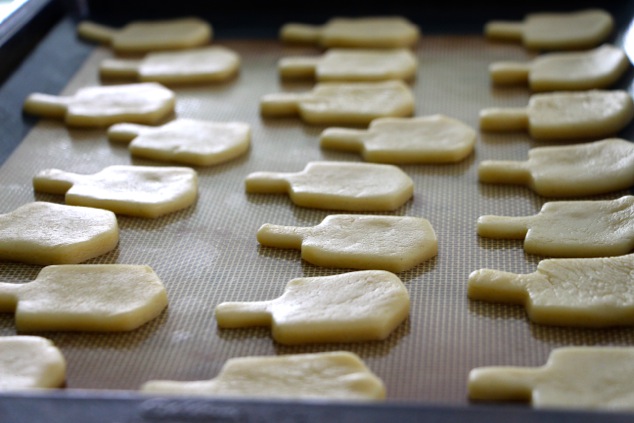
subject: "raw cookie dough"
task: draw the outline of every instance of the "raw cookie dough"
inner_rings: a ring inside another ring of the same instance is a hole
[[[35,93],[28,96],[24,104],[24,111],[29,114],[43,117],[63,119],[66,125],[84,127],[100,127],[122,122],[129,122],[145,124],[155,124],[173,112],[175,107],[175,96],[174,92],[157,83],[144,83],[89,87],[80,89],[73,96],[57,96],[40,93]]]
[[[547,197],[569,197],[601,194],[628,188],[634,184],[634,143],[618,138],[611,138],[590,143],[532,148],[528,153],[528,161],[488,160],[482,161],[478,168],[479,181],[484,183],[525,185],[538,194]]]
[[[167,294],[161,281],[149,266],[141,265],[107,264],[50,265],[42,269],[35,280],[24,284],[0,283],[0,312],[15,312],[16,327],[20,331],[127,331],[135,329],[158,316],[167,307]]]
[[[452,163],[461,161],[471,154],[475,146],[476,136],[475,130],[458,120],[442,115],[437,114],[423,117],[405,118],[380,118],[372,121],[368,129],[328,128],[321,133],[320,144],[322,148],[359,152],[366,161],[382,163],[402,164],[419,163]]]
[[[595,47],[606,40],[612,33],[614,29],[614,19],[607,11],[600,9],[588,9],[570,12],[550,13],[534,13],[526,15],[523,21],[519,22],[507,21],[491,21],[486,24],[484,30],[485,36],[490,39],[514,42],[521,42],[527,49],[546,50],[567,50],[589,48]]]
[[[391,211],[400,207],[413,196],[413,180],[399,168],[393,165],[327,161],[308,163],[303,171],[294,173],[272,172],[256,172],[248,175],[245,182],[246,193],[288,194],[292,202],[299,206],[323,209],[335,209],[351,211]]]
[[[367,125],[375,118],[392,116],[397,117],[411,116],[414,111],[414,97],[409,87],[401,81],[386,81],[382,82],[330,82],[316,84],[312,91],[303,93],[289,92],[267,94],[260,99],[260,112],[263,117],[280,117],[299,116],[305,123],[323,125]]]
[[[88,207],[70,206],[46,202],[33,202],[24,205],[9,213],[0,215],[0,259],[42,265],[80,263],[106,253],[114,249],[119,241],[119,229],[116,215],[110,211]]]
[[[385,399],[385,388],[383,383],[363,362],[355,353],[341,351],[319,353],[287,355],[268,357],[263,356],[232,358],[227,361],[215,379],[188,382],[172,381],[148,381],[141,388],[142,392],[154,394],[185,395],[196,395],[220,397],[243,397],[289,399],[326,399],[330,401],[376,401]]]
[[[213,37],[213,30],[211,25],[207,22],[195,17],[186,17],[174,19],[147,21],[134,21],[121,28],[115,28],[89,21],[80,22],[77,28],[78,35],[83,38],[92,41],[110,45],[116,53],[136,54],[159,50],[174,50],[191,48],[209,44]]]
[[[0,340],[0,392],[21,390],[59,388],[66,382],[66,361],[60,350],[48,339],[37,336],[2,336]]]
[[[608,88],[617,82],[621,77],[631,66],[630,62],[623,50],[610,44],[605,44],[594,49],[578,52],[556,52],[544,54],[527,62],[513,62],[505,61],[492,63],[489,67],[490,76],[493,83],[499,86],[510,85],[528,85],[532,91],[584,90]]]
[[[33,179],[34,191],[65,195],[66,204],[101,208],[125,215],[154,218],[189,207],[195,202],[198,194],[198,175],[193,169],[186,167],[168,167],[113,165],[105,168],[98,173],[87,175],[78,174],[57,169],[47,169],[39,172]]]
[[[633,411],[634,407],[632,396],[634,392],[634,348],[624,347],[566,347],[553,350],[545,366],[533,368],[502,366],[494,366],[475,368],[469,373],[468,384],[469,397],[474,400],[493,401],[530,401],[534,408],[553,408],[560,409],[567,408],[612,411]]]
[[[229,161],[246,153],[250,147],[251,130],[249,124],[240,122],[217,122],[180,118],[159,127],[153,127],[127,123],[115,124],[108,129],[108,137],[111,141],[122,142],[130,142],[129,147],[130,152],[133,156],[162,161],[174,162],[194,166],[209,166]]]
[[[101,78],[129,79],[147,82],[156,82],[168,85],[183,84],[193,84],[223,82],[233,77],[239,72],[240,58],[238,54],[230,49],[218,46],[212,46],[181,51],[159,52],[149,53],[141,59],[119,58],[106,59],[100,63],[99,70]]]
[[[362,269],[380,269],[395,272],[405,271],[437,255],[437,238],[434,230],[428,220],[417,217],[395,216],[349,215],[332,215],[325,218],[319,225],[311,227],[298,227],[263,224],[257,232],[257,238],[260,244],[271,247],[301,249],[302,259],[319,266]]]
[[[329,50],[318,56],[306,56],[286,57],[278,60],[278,69],[280,76],[284,79],[313,78],[319,81],[378,81],[394,79],[410,80],[414,78],[418,67],[418,61],[410,49],[341,49],[337,48]]]
[[[279,36],[282,41],[288,43],[297,43],[312,44],[326,48],[338,47],[349,48],[386,48],[413,47],[418,43],[421,33],[419,27],[402,16],[376,16],[374,17],[358,17],[352,18],[338,17],[332,18],[322,25],[315,25],[299,23],[287,23],[281,27]]]
[[[624,256],[592,258],[564,258],[543,260],[538,264],[537,271],[529,274],[521,274],[489,269],[476,270],[470,274],[468,282],[468,298],[475,300],[519,304],[525,307],[530,320],[538,324],[564,326],[591,327],[634,326],[634,285],[631,280],[634,269],[634,253]]]
[[[215,310],[216,319],[220,328],[241,328],[253,326],[271,326],[273,338],[279,343],[288,345],[318,343],[354,342],[384,340],[408,317],[410,303],[408,291],[398,277],[392,273],[379,270],[369,270],[322,277],[300,278],[291,280],[286,287],[283,295],[273,300],[250,302],[225,302],[218,305]]]
[[[478,217],[477,230],[479,236],[491,238],[524,239],[524,250],[528,253],[556,257],[601,257],[621,255],[631,252],[634,247],[634,196],[627,195],[618,199],[598,201],[558,201],[545,203],[538,215],[516,217],[488,215]]]
[[[512,108],[487,108],[480,111],[480,127],[482,131],[502,132],[527,130],[534,139],[541,140],[592,139],[613,135],[628,125],[634,116],[634,104],[629,93],[623,90],[589,90],[577,92],[568,91],[534,94],[530,97],[528,107]]]

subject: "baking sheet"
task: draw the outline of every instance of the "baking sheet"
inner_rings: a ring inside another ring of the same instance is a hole
[[[477,181],[477,164],[484,159],[525,160],[528,149],[546,144],[533,142],[526,134],[479,134],[474,154],[460,164],[402,166],[415,182],[414,198],[392,215],[425,216],[432,224],[439,238],[439,256],[399,275],[411,293],[411,317],[383,342],[286,347],[272,341],[269,328],[219,330],[214,323],[213,308],[222,301],[261,301],[279,296],[290,278],[338,274],[352,269],[324,269],[301,261],[299,251],[259,247],[254,235],[262,223],[313,227],[335,211],[305,209],[294,206],[286,196],[245,194],[244,179],[248,173],[261,170],[290,172],[302,170],[307,162],[317,160],[361,161],[358,155],[320,150],[317,139],[324,126],[309,126],[296,119],[262,119],[258,109],[259,97],[270,92],[310,90],[312,82],[284,83],[277,78],[276,63],[283,56],[317,54],[317,49],[284,46],[274,40],[224,40],[216,42],[237,51],[242,59],[240,75],[228,83],[177,88],[177,117],[248,122],[252,129],[252,145],[245,157],[212,168],[197,168],[200,180],[199,200],[193,208],[152,220],[120,216],[121,241],[117,249],[88,263],[126,263],[151,265],[168,289],[170,306],[160,317],[134,332],[121,334],[35,333],[50,338],[62,351],[68,362],[67,390],[135,390],[149,379],[199,380],[213,378],[229,357],[342,350],[355,351],[386,384],[389,403],[468,405],[465,382],[470,368],[488,365],[541,366],[553,348],[571,345],[632,345],[634,330],[626,328],[593,330],[546,327],[528,323],[523,307],[472,302],[466,298],[466,280],[471,271],[485,267],[521,273],[533,272],[541,257],[525,255],[520,241],[479,239],[475,232],[475,220],[482,214],[517,215],[536,214],[546,200],[523,187],[483,185]],[[416,50],[420,63],[417,79],[411,84],[416,100],[416,116],[440,113],[459,119],[476,129],[479,109],[491,106],[517,107],[526,105],[529,93],[525,88],[497,89],[489,84],[487,65],[496,60],[526,60],[533,56],[519,46],[491,43],[476,35],[426,35]],[[107,142],[104,129],[68,129],[56,120],[41,120],[0,168],[1,214],[33,200],[63,203],[62,196],[34,194],[30,180],[39,169],[55,167],[79,173],[93,173],[111,164],[165,165],[131,158],[125,146]],[[70,95],[81,87],[99,84],[97,66],[111,51],[98,46],[62,92]],[[1,262],[0,281],[23,284],[35,278],[41,266]],[[0,335],[16,335],[13,314],[0,315]],[[592,199],[614,199],[628,192],[617,192]]]

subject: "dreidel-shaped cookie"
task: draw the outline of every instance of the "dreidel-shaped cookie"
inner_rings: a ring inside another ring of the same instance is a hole
[[[288,194],[293,203],[299,206],[323,209],[335,209],[351,211],[389,211],[397,209],[413,196],[413,180],[399,168],[393,165],[345,162],[324,162],[309,162],[303,171],[293,173],[281,172],[256,172],[248,175],[245,182],[247,193]]]
[[[296,344],[369,341],[386,339],[392,331],[406,319],[409,313],[409,294],[400,279],[392,273],[379,270],[368,270],[323,277],[297,278],[289,282],[282,296],[272,300],[252,302],[225,302],[218,305],[214,311],[219,328],[239,328],[255,326],[271,326],[273,338],[281,344]]]
[[[0,373],[3,377],[0,381],[0,391],[4,392],[18,390],[60,388],[66,380],[66,361],[60,350],[49,340],[43,337],[21,335],[23,336],[3,336],[0,340]]]
[[[263,117],[290,117],[299,116],[305,123],[320,125],[367,125],[374,119],[381,117],[399,117],[412,116],[414,109],[414,98],[410,88],[401,81],[384,81],[380,82],[328,82],[318,83],[310,92],[287,92],[267,94],[260,99],[260,112]]]
[[[322,148],[347,151],[360,152],[365,161],[384,163],[402,164],[415,163],[452,163],[461,161],[471,154],[474,148],[476,139],[476,132],[470,127],[456,119],[441,115],[431,115],[422,117],[406,118],[381,118],[373,120],[367,130],[363,129],[341,128],[334,127],[325,129],[320,135],[320,144]]]
[[[87,20],[80,22],[77,28],[78,35],[84,39],[109,45],[115,52],[125,54],[137,54],[160,50],[175,50],[192,48],[208,44],[212,41],[213,33],[213,28],[208,22],[194,17],[187,17],[183,18],[159,20],[143,20],[131,22],[120,28],[116,28]]]
[[[212,83],[225,81],[237,74],[240,64],[240,56],[232,50],[219,46],[212,46],[179,51],[155,52],[149,53],[140,59],[124,58],[114,58],[106,59],[99,64],[99,72],[102,79],[127,79],[145,82],[156,82],[167,85]]]
[[[419,62],[410,49],[337,49],[330,49],[318,56],[299,56],[282,58],[278,62],[278,69],[280,76],[284,79],[293,79],[308,78],[320,81],[378,81],[394,79],[409,80],[414,78]]]
[[[472,369],[468,378],[468,394],[471,399],[485,401],[529,401],[534,408],[587,409],[610,411],[634,411],[634,404],[632,397],[634,390],[634,347],[565,347],[553,349],[545,365],[539,367],[489,366]]]
[[[215,122],[193,119],[179,118],[157,127],[126,123],[116,124],[108,128],[108,137],[111,141],[120,142],[129,142],[129,151],[133,156],[162,161],[175,162],[187,165],[198,166],[209,166],[229,161],[246,153],[250,146],[251,130],[247,123],[239,122]]]
[[[149,266],[140,265],[107,264],[59,265],[48,266],[42,269],[35,280],[24,284],[0,283],[0,312],[15,312],[16,327],[20,331],[126,331],[135,329],[158,316],[167,307],[167,294],[161,281]]]
[[[629,93],[622,90],[589,90],[585,91],[563,91],[534,94],[530,97],[528,107],[510,108],[485,108],[480,111],[479,120],[481,130],[488,132],[528,131],[531,137],[537,140],[558,140],[599,138],[613,135],[628,125],[634,116],[634,104]]]
[[[507,85],[528,85],[532,91],[585,90],[607,88],[613,85],[631,66],[629,60],[622,49],[609,44],[604,44],[599,47],[584,51],[556,52],[547,53],[526,62],[516,62],[504,61],[492,63],[489,67],[490,77],[494,84],[502,86]]]
[[[437,255],[437,238],[434,230],[428,220],[419,217],[356,215],[332,215],[325,218],[319,225],[311,227],[296,227],[265,224],[257,231],[257,238],[260,244],[271,247],[301,249],[301,255],[304,260],[319,266],[364,269],[380,269],[395,272],[405,271]]]
[[[175,96],[174,92],[157,83],[148,82],[143,83],[87,87],[79,90],[72,96],[58,96],[40,93],[34,93],[28,96],[23,107],[26,113],[42,117],[61,119],[69,126],[86,127],[99,127],[106,126],[121,122],[128,122],[146,124],[155,124],[173,112],[175,107]]]
[[[232,358],[227,361],[216,378],[209,380],[183,382],[179,381],[159,380],[149,381],[142,385],[141,391],[145,393],[174,395],[259,398],[298,399],[326,399],[330,401],[376,401],[385,399],[385,385],[363,362],[356,354],[346,351],[322,352],[321,353],[272,356],[261,356]]]
[[[348,48],[387,48],[412,47],[419,41],[421,33],[419,27],[402,16],[376,16],[374,17],[357,17],[353,18],[335,17],[329,20],[324,25],[319,25],[289,22],[281,27],[279,35],[283,42],[293,43],[312,44],[327,48],[339,47]]]
[[[528,274],[519,274],[489,269],[476,270],[470,274],[468,282],[468,297],[475,300],[510,303],[524,305],[530,320],[536,323],[547,325],[591,327],[630,326],[634,325],[634,285],[631,280],[634,269],[634,254],[629,254],[624,256],[593,258],[564,258],[543,260],[538,264],[536,272]]]
[[[529,216],[505,216],[485,215],[478,218],[477,225],[478,235],[489,238],[524,239],[524,249],[527,253],[557,257],[595,257],[620,255],[630,253],[634,247],[634,196],[628,195],[614,200],[582,201],[558,201],[545,203],[537,215]]]
[[[522,43],[527,49],[544,50],[565,50],[591,48],[603,42],[611,35],[614,28],[614,20],[610,13],[601,9],[588,9],[568,12],[530,13],[521,21],[490,21],[485,25],[484,32],[487,38],[498,40]]]
[[[66,204],[100,208],[126,215],[153,218],[183,209],[193,204],[197,197],[197,174],[193,169],[186,167],[164,167],[116,165],[109,166],[94,174],[78,174],[57,169],[47,169],[40,172],[33,178],[34,191],[56,194],[64,194]]]
[[[0,214],[0,260],[14,261],[40,265],[63,264],[76,264],[104,254],[114,249],[119,241],[119,229],[117,219],[114,213],[110,211],[88,207],[62,205],[48,202],[31,202],[5,214]]]
[[[623,139],[613,138],[594,142],[562,146],[537,147],[528,151],[528,161],[492,160],[482,161],[478,168],[479,181],[483,183],[525,185],[538,194],[547,197],[568,197],[601,194],[628,188],[634,184],[634,144]]]

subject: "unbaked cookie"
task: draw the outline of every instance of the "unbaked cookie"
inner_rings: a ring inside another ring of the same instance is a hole
[[[66,361],[61,351],[48,339],[37,336],[2,336],[0,340],[0,391],[4,392],[18,390],[44,389],[59,388],[66,382]]]

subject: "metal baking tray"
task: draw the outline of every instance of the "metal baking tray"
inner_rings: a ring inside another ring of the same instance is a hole
[[[525,106],[529,93],[526,88],[495,89],[488,80],[487,65],[494,60],[525,60],[535,55],[516,45],[492,43],[482,38],[482,24],[491,19],[520,20],[528,11],[571,10],[593,6],[592,2],[534,2],[501,10],[493,1],[467,6],[446,2],[412,6],[401,2],[377,5],[365,2],[319,2],[311,11],[293,2],[268,2],[266,6],[234,2],[179,2],[177,12],[172,3],[156,3],[149,11],[143,2],[130,1],[118,8],[105,1],[67,2],[30,0],[0,26],[0,57],[13,57],[3,65],[0,105],[3,133],[0,143],[0,214],[32,200],[63,202],[62,196],[35,194],[29,180],[41,167],[58,167],[89,174],[111,164],[156,164],[131,158],[125,147],[107,142],[104,130],[65,128],[60,122],[36,119],[20,112],[25,97],[32,92],[71,93],[80,87],[99,84],[96,72],[99,61],[113,54],[108,49],[76,38],[75,24],[83,18],[118,26],[132,20],[194,15],[207,19],[215,28],[215,43],[234,49],[242,56],[241,74],[231,82],[205,87],[178,87],[177,115],[214,120],[241,120],[252,126],[252,144],[247,156],[212,168],[198,168],[201,194],[195,207],[155,220],[120,217],[121,241],[116,251],[90,261],[96,263],[142,263],[151,265],[166,285],[171,302],[166,313],[134,332],[122,334],[41,333],[59,346],[69,362],[67,388],[50,392],[0,394],[0,418],[4,421],[75,421],[116,422],[169,421],[388,421],[495,421],[541,422],[569,420],[631,421],[632,415],[564,410],[537,411],[524,404],[472,404],[466,397],[466,378],[470,368],[487,365],[541,366],[553,348],[569,345],[634,345],[634,329],[626,328],[595,330],[545,327],[529,323],[522,307],[471,302],[465,297],[468,273],[484,266],[522,273],[532,272],[541,258],[523,253],[521,242],[477,239],[474,222],[481,214],[527,215],[536,213],[546,200],[521,187],[484,186],[477,182],[476,165],[485,157],[524,160],[528,149],[542,144],[521,133],[498,135],[479,133],[475,153],[459,165],[402,166],[415,182],[414,199],[392,214],[421,216],[430,220],[439,238],[439,256],[399,275],[409,289],[413,307],[408,320],[383,342],[292,347],[275,344],[268,328],[221,330],[214,325],[213,307],[221,301],[277,298],[290,278],[341,273],[343,269],[323,269],[301,261],[299,252],[259,247],[254,232],[264,223],[312,227],[333,211],[297,208],[284,196],[248,195],[244,192],[244,176],[258,170],[296,171],[312,160],[361,161],[357,154],[320,151],[317,138],[324,126],[307,125],[296,119],[263,119],[257,110],[260,95],[285,90],[308,91],[312,82],[285,83],[278,79],[275,62],[282,56],[319,53],[314,47],[283,46],[277,39],[277,28],[289,21],[324,23],[329,17],[393,13],[406,16],[423,28],[423,40],[415,50],[421,65],[416,80],[411,83],[416,100],[416,116],[444,113],[477,128],[478,109],[490,106]],[[263,401],[139,396],[136,390],[146,379],[211,380],[229,357],[341,350],[355,351],[386,384],[388,397],[382,404],[345,404],[311,401]],[[631,52],[634,8],[627,3],[611,8],[618,24],[612,42]],[[34,279],[41,267],[0,261],[0,280],[21,283]],[[16,334],[12,314],[0,315],[0,335]],[[621,80],[619,87],[632,92],[632,71]],[[634,128],[630,124],[619,136],[633,140]],[[614,199],[624,191],[600,197]]]

